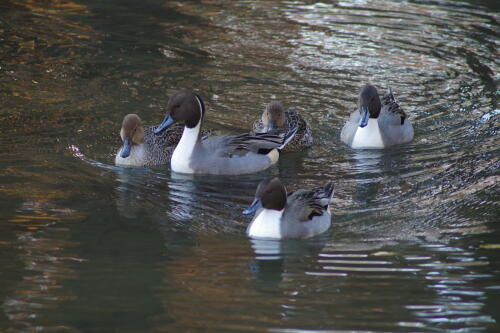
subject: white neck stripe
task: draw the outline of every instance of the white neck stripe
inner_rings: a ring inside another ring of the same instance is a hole
[[[200,100],[198,96],[195,93],[195,97],[198,103],[199,107],[200,117],[200,122],[203,117],[203,108]]]
[[[195,127],[191,128],[185,126],[181,138],[178,143],[172,155],[171,160],[171,167],[173,171],[183,173],[194,173],[194,170],[191,166],[191,161],[194,149],[198,141],[200,135],[202,118],[203,116],[203,110],[202,103],[199,98],[195,95],[197,101],[199,106],[200,116],[199,120]]]

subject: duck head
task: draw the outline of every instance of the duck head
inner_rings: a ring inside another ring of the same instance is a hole
[[[203,101],[199,96],[191,91],[184,90],[176,93],[171,96],[168,102],[167,109],[167,114],[163,121],[154,131],[155,134],[159,134],[163,132],[175,122],[183,122],[187,128],[195,128],[204,116],[205,109]]]
[[[127,158],[130,154],[131,148],[133,144],[142,144],[144,137],[144,130],[141,119],[138,115],[134,114],[129,114],[124,117],[122,124],[122,127],[120,131],[120,135],[123,143],[120,156],[123,158]]]
[[[267,179],[260,182],[257,188],[254,200],[253,201],[249,208],[245,209],[243,212],[244,215],[249,215],[253,213],[262,208],[268,209],[279,210],[277,211],[283,210],[286,204],[287,198],[286,189],[278,178],[273,178],[271,179]]]
[[[281,104],[277,101],[273,101],[267,105],[265,110],[262,115],[262,123],[267,133],[268,132],[275,129],[283,129],[285,125],[285,115],[284,110]]]
[[[363,127],[367,126],[369,118],[376,118],[379,116],[381,108],[381,102],[376,88],[372,85],[366,84],[361,90],[358,103],[359,109],[361,116],[359,126],[363,128]]]

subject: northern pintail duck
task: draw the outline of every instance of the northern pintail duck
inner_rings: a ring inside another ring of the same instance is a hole
[[[273,101],[267,105],[260,119],[254,122],[253,127],[253,131],[256,133],[266,133],[273,134],[286,133],[292,129],[297,128],[297,132],[291,141],[283,148],[282,152],[290,152],[299,151],[311,146],[313,142],[311,131],[309,126],[300,114],[292,110],[288,110],[285,112],[281,104],[277,101]]]
[[[383,98],[381,103],[376,87],[367,83],[362,89],[359,96],[358,109],[351,114],[350,118],[343,128],[341,134],[341,140],[352,148],[382,148],[404,143],[411,141],[414,134],[412,125],[409,118],[396,101],[390,87],[387,94]]]
[[[326,231],[329,227],[331,223],[331,216],[329,210],[329,205],[333,192],[333,183],[329,183],[324,187],[308,190],[300,189],[290,193],[287,195],[286,189],[278,178],[273,178],[264,180],[258,185],[256,192],[254,201],[248,209],[244,210],[243,214],[249,215],[256,212],[252,221],[247,229],[247,233],[250,237],[263,238],[283,239],[290,238],[308,238]]]
[[[115,165],[126,166],[141,167],[159,165],[167,163],[172,153],[173,149],[181,137],[183,129],[183,126],[174,126],[160,135],[155,135],[154,130],[157,126],[144,127],[139,116],[135,114],[129,114],[124,117],[120,134],[123,145],[116,154],[115,161]]]
[[[202,141],[200,134],[205,113],[205,107],[201,97],[190,91],[185,90],[175,93],[169,100],[167,107],[168,113],[164,120],[155,131],[158,135],[176,122],[183,122],[185,126],[180,140],[171,157],[171,166],[172,170],[179,173],[229,175],[252,173],[263,170],[276,163],[279,157],[279,152],[295,134],[296,129],[285,135],[249,134],[213,136]]]

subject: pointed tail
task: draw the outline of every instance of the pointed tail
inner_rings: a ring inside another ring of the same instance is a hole
[[[333,196],[334,192],[334,184],[335,183],[331,182],[324,186],[324,188],[325,196],[329,198],[330,201]]]
[[[389,102],[393,102],[397,103],[395,96],[394,96],[392,88],[389,85],[388,90],[386,96],[386,97],[388,101]]]

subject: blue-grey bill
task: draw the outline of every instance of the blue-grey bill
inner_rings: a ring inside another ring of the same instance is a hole
[[[121,151],[121,152],[120,156],[123,158],[127,158],[130,154],[132,143],[130,139],[124,139],[123,144]]]
[[[163,121],[154,131],[155,134],[159,134],[166,130],[169,127],[174,123],[175,123],[175,121],[170,115],[166,117],[165,118]]]
[[[277,129],[277,127],[276,123],[272,122],[270,122],[267,127],[267,132],[269,132],[273,130]]]
[[[360,127],[363,128],[367,126],[369,118],[369,111],[367,107],[362,107],[361,110],[361,118],[359,124]]]
[[[244,210],[243,213],[245,215],[250,215],[254,213],[259,209],[262,208],[262,203],[260,199],[255,198],[250,207]]]

